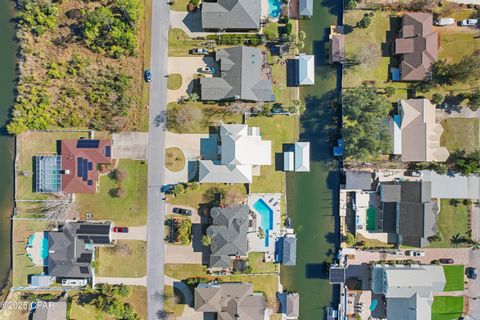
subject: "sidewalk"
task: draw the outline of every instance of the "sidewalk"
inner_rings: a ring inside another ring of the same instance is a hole
[[[103,284],[117,285],[124,284],[122,285],[141,286],[146,286],[147,282],[145,277],[134,278],[120,277],[95,277],[95,282],[96,284],[105,283]]]

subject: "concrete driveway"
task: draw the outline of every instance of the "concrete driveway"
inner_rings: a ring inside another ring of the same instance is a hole
[[[218,70],[218,65],[215,61],[213,57],[207,56],[193,56],[189,57],[168,57],[168,74],[180,74],[182,77],[182,84],[180,88],[176,90],[168,90],[167,94],[167,98],[168,102],[175,102],[179,100],[182,96],[187,96],[193,91],[194,83],[194,75],[199,73],[199,69],[207,66],[212,67]],[[210,77],[212,75],[204,74],[206,77]]]
[[[148,133],[144,132],[125,132],[123,133],[117,133],[113,134],[112,153],[113,158],[118,159],[145,160],[147,160],[148,148]]]
[[[136,240],[147,241],[147,227],[146,225],[144,226],[128,227],[128,232],[126,233],[121,233],[113,232],[111,237],[115,240]]]
[[[170,18],[170,28],[178,28],[183,30],[188,36],[192,38],[194,37],[205,36],[213,33],[204,32],[201,25],[201,10],[197,10],[193,12],[188,12],[184,11],[180,12],[175,11],[171,11]]]
[[[401,255],[386,254],[382,253],[358,250],[355,251],[355,256],[354,260],[348,259],[353,264],[369,263],[370,261],[393,260],[403,260],[410,259],[414,261],[418,261],[424,264],[430,264],[432,260],[437,260],[441,258],[452,258],[455,262],[455,264],[460,264],[469,265],[469,254],[471,250],[468,248],[423,248],[414,250],[425,252],[425,257],[412,257],[404,255],[407,250],[401,250],[403,254]]]

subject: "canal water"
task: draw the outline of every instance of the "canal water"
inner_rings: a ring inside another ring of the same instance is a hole
[[[0,258],[0,289],[5,285],[10,267],[10,217],[12,213],[13,193],[13,160],[14,148],[13,137],[6,135],[5,126],[8,120],[9,110],[13,106],[15,95],[16,67],[16,52],[15,27],[12,20],[14,16],[13,3],[8,0],[0,0]]]
[[[303,52],[315,54],[315,86],[301,88],[301,94],[307,105],[307,110],[301,120],[300,141],[310,141],[311,153],[311,169],[309,173],[288,173],[287,178],[287,192],[288,212],[297,234],[297,262],[295,267],[282,267],[281,279],[284,289],[297,291],[300,295],[300,320],[320,320],[324,318],[325,307],[337,304],[337,295],[329,284],[326,263],[331,262],[335,254],[338,237],[336,222],[336,209],[339,180],[336,164],[332,157],[331,138],[334,137],[337,129],[336,108],[333,102],[337,83],[337,68],[328,65],[328,36],[329,26],[337,23],[337,12],[340,0],[314,0],[314,16],[309,20],[301,20],[300,29],[306,32],[307,38]]]

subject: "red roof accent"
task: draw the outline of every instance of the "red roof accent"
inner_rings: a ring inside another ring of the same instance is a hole
[[[94,194],[97,190],[97,182],[99,179],[98,164],[107,164],[111,163],[111,147],[112,143],[111,140],[98,140],[98,145],[86,148],[79,148],[77,143],[88,143],[88,140],[61,140],[62,172],[62,191],[65,193],[87,193]],[[79,177],[77,172],[79,159],[86,160],[87,163],[91,163],[92,169],[87,171],[86,181],[82,176]],[[106,147],[110,148],[110,156],[106,156]],[[91,185],[88,185],[88,180],[92,181]]]

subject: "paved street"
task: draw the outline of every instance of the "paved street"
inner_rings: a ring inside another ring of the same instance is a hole
[[[148,214],[147,245],[147,268],[148,320],[164,319],[164,224],[165,204],[162,199],[163,195],[160,190],[161,185],[164,184],[165,176],[164,168],[165,154],[165,134],[164,130],[165,122],[161,122],[156,119],[164,119],[166,113],[167,81],[168,35],[170,8],[166,0],[153,0],[152,7],[152,22],[151,63],[152,81],[150,85],[150,98],[149,111],[150,121],[148,141]]]

